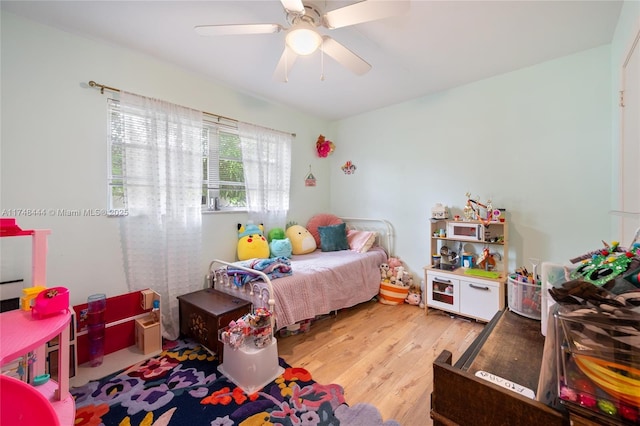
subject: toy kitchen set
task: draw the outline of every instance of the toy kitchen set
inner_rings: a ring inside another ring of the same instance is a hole
[[[424,268],[427,298],[426,309],[435,308],[481,321],[488,322],[497,311],[504,308],[504,287],[508,274],[508,225],[505,219],[504,210],[493,208],[490,200],[485,204],[478,203],[467,195],[467,202],[462,211],[462,215],[450,216],[448,207],[439,203],[434,206],[430,223],[430,236],[431,264]]]

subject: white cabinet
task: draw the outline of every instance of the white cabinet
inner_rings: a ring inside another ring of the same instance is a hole
[[[427,306],[486,322],[490,321],[496,312],[504,308],[504,282],[460,276],[457,272],[440,271],[426,268]]]
[[[430,264],[424,268],[426,289],[426,298],[425,309],[434,308],[485,322],[490,321],[497,311],[505,308],[505,284],[508,274],[508,227],[506,222],[493,221],[487,224],[477,221],[466,222],[437,219],[432,219],[431,223],[430,236]],[[473,224],[482,228],[473,232],[456,231],[457,235],[452,235],[446,231],[453,229],[456,224],[473,229]],[[490,260],[483,264],[484,268],[475,263],[485,253],[490,255]],[[445,262],[445,256],[448,252],[448,257]],[[463,257],[468,261],[464,264]],[[454,251],[457,256],[451,256]]]
[[[459,312],[464,315],[489,322],[496,312],[504,308],[504,291],[500,290],[505,287],[503,283],[477,279],[465,279],[460,281],[460,307]]]

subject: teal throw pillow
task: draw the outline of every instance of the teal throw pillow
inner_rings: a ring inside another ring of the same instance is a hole
[[[349,246],[347,238],[346,227],[345,223],[335,225],[323,226],[318,227],[318,231],[320,235],[321,249],[324,252],[344,250],[348,250]]]

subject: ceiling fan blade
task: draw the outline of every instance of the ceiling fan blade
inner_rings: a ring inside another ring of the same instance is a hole
[[[295,62],[298,56],[292,49],[285,45],[285,48],[275,69],[273,78],[278,81],[287,82],[289,73]]]
[[[277,24],[225,24],[223,25],[203,25],[194,27],[194,29],[199,35],[204,36],[234,35],[257,34],[263,34],[276,33],[284,29],[281,25]]]
[[[323,52],[354,73],[358,75],[362,75],[366,73],[371,69],[371,65],[347,48],[330,37],[325,35],[323,37],[323,42],[320,47]]]
[[[324,16],[324,23],[327,28],[333,29],[381,19],[406,13],[409,9],[409,0],[383,1],[372,1],[363,1],[327,12]]]
[[[302,0],[281,0],[281,2],[283,6],[286,11],[296,13],[302,15],[306,14],[305,13],[305,9]]]

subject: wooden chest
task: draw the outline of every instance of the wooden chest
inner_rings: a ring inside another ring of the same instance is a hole
[[[250,312],[252,308],[251,302],[228,295],[212,288],[208,288],[200,291],[178,296],[179,304],[180,330],[181,334],[196,340],[208,349],[218,355],[219,363],[223,362],[223,345],[218,339],[218,331],[228,325],[230,321],[235,320]]]

